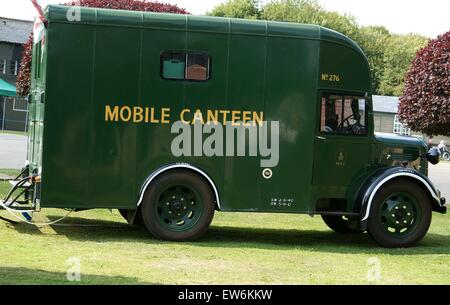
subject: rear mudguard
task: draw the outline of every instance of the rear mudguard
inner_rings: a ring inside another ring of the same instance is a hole
[[[360,214],[360,225],[362,229],[367,229],[367,221],[370,216],[371,208],[374,198],[377,193],[386,183],[401,179],[405,179],[410,181],[423,189],[429,196],[433,211],[442,213],[446,213],[445,199],[440,197],[440,193],[434,186],[430,179],[419,172],[411,168],[399,167],[394,167],[390,168],[386,168],[378,170],[364,182],[356,198],[355,212]]]

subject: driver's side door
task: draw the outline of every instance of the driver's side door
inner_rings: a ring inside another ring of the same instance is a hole
[[[368,125],[367,104],[363,94],[322,93],[320,101],[319,122],[316,132],[313,177],[313,184],[324,198],[344,198],[347,186],[351,184],[358,175],[368,168],[370,161],[370,143],[368,135]]]

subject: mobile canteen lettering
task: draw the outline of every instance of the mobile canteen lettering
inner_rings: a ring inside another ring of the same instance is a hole
[[[171,124],[171,133],[178,135],[172,140],[171,151],[175,157],[224,157],[243,157],[248,156],[265,158],[260,160],[260,166],[264,168],[275,168],[279,162],[279,121],[264,122],[264,112],[233,110],[208,110],[204,111],[198,110],[184,109],[177,115],[172,115],[170,108],[161,108],[134,106],[115,106],[105,105],[105,122],[116,122],[154,124]]]
[[[221,124],[225,126],[230,123],[233,126],[262,126],[264,119],[264,112],[235,110],[210,110],[202,111],[198,109],[194,110],[190,109],[182,109],[179,114],[173,115],[170,108],[162,108],[158,109],[153,107],[129,106],[115,106],[105,105],[105,122],[123,122],[151,124],[170,124],[176,121],[180,121],[184,123],[193,125],[197,122],[204,124],[212,123],[215,125]]]

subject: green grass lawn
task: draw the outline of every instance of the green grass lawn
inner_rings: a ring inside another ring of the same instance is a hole
[[[320,217],[311,218],[307,216],[241,213],[217,213],[211,228],[205,237],[198,242],[186,243],[161,242],[151,238],[144,229],[128,226],[116,211],[95,210],[72,214],[62,225],[39,228],[22,223],[14,225],[0,221],[0,284],[65,284],[69,257],[77,257],[81,261],[81,284],[365,284],[369,283],[386,284],[450,284],[450,216],[434,214],[431,228],[427,236],[417,247],[408,249],[386,249],[378,247],[367,235],[342,235],[331,232],[323,223]],[[367,278],[370,257],[378,259],[381,264],[381,281],[369,282]],[[55,219],[66,212],[55,210],[45,210],[35,216],[35,220]],[[4,194],[10,186],[0,182],[0,194]],[[8,216],[3,210],[0,215]]]

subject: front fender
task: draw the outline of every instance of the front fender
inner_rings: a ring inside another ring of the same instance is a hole
[[[360,213],[361,217],[362,227],[365,227],[365,224],[370,215],[370,213],[372,202],[379,189],[388,182],[397,179],[406,178],[417,184],[427,192],[431,201],[433,210],[439,212],[444,213],[446,212],[445,199],[440,198],[440,193],[434,186],[430,179],[419,172],[411,168],[399,167],[392,167],[378,170],[370,177],[365,181],[356,198],[357,205],[355,207],[357,213]]]

